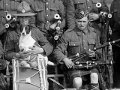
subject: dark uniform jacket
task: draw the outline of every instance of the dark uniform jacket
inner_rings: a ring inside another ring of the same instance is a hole
[[[113,0],[113,2],[111,4],[110,11],[112,15],[112,19],[111,17],[109,24],[112,30],[111,40],[112,38],[112,40],[116,40],[120,38],[120,0]],[[116,51],[119,49],[117,48],[116,47],[117,50],[113,50]],[[117,46],[116,44],[115,46]],[[119,42],[118,43],[119,45]],[[119,52],[120,51],[118,51],[118,52]],[[117,54],[116,53],[116,55],[117,55]]]
[[[96,46],[99,46],[100,44],[99,35],[97,35],[96,31],[91,27],[86,28],[88,29],[89,33],[85,34],[77,28],[76,28],[72,30],[67,30],[63,35],[60,40],[60,43],[59,43],[54,51],[55,58],[59,61],[60,61],[67,57],[75,55],[78,53],[80,54],[84,52],[86,52],[90,49],[92,49]]]
[[[113,2],[111,4],[110,11],[112,15],[112,17],[110,21],[110,25],[114,33],[115,32],[117,31],[117,33],[120,32],[119,27],[120,29],[120,0],[113,0]]]
[[[19,52],[19,45],[18,41],[19,43],[20,32],[18,31],[9,31],[7,35],[6,46],[6,58],[8,59],[12,59],[16,52]],[[42,45],[43,50],[44,48],[45,53],[47,56],[50,55],[53,49],[53,48],[46,38],[45,38],[43,34],[40,30],[35,27],[34,26],[31,30],[31,34],[32,36],[36,41],[37,42],[38,42],[41,47]]]
[[[0,40],[0,58],[3,56],[4,52],[3,46]]]
[[[86,11],[91,12],[100,13],[100,11],[104,11],[108,12],[108,8],[106,4],[105,5],[105,0],[67,0],[67,16],[68,28],[69,28],[73,29],[75,27],[75,23],[74,18],[76,8],[77,9],[81,9],[81,11]],[[101,3],[101,8],[97,8],[96,5],[97,3]]]
[[[60,27],[62,28],[65,27],[65,18],[64,20],[65,15],[64,6],[61,0],[32,0],[35,2],[31,3],[32,7],[33,10],[37,13],[36,17],[36,21],[37,27],[45,33],[47,33],[47,30],[49,30],[49,27],[52,23],[53,25],[54,20],[54,16],[55,14],[59,14],[62,18],[62,22]]]

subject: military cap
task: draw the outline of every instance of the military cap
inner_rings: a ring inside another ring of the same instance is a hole
[[[12,14],[15,16],[34,16],[36,14],[34,13],[33,13],[32,9],[31,9],[29,4],[27,2],[23,1],[18,5],[17,12],[17,14]]]
[[[77,9],[75,12],[75,18],[77,19],[81,19],[86,16],[88,15],[88,11],[84,11],[80,9]]]

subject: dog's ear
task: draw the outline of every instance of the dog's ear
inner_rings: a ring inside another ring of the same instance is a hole
[[[21,24],[20,26],[20,32],[24,31],[23,30],[23,28]]]
[[[28,24],[25,28],[26,32],[26,34],[29,34],[30,32],[30,26]]]
[[[31,30],[28,35],[31,36]]]
[[[24,26],[23,29],[21,33],[21,34],[25,36],[26,35],[26,31]]]

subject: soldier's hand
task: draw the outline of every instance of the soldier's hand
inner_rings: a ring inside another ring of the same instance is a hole
[[[24,52],[18,52],[20,53],[16,53],[15,58],[19,58],[23,59],[28,57],[30,55],[28,53]]]
[[[95,57],[95,52],[92,50],[90,48],[88,52],[89,56],[90,57]]]
[[[91,21],[95,21],[95,20],[99,19],[99,14],[94,13],[90,13],[89,16],[89,20]]]
[[[74,63],[68,58],[64,58],[63,61],[65,64],[67,68],[71,68],[74,67]]]

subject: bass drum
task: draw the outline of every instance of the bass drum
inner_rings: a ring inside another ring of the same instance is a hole
[[[19,60],[13,60],[13,70],[14,68],[13,73],[13,90],[41,90],[41,86],[40,79],[39,70],[37,69],[24,67],[20,67],[18,61]]]

